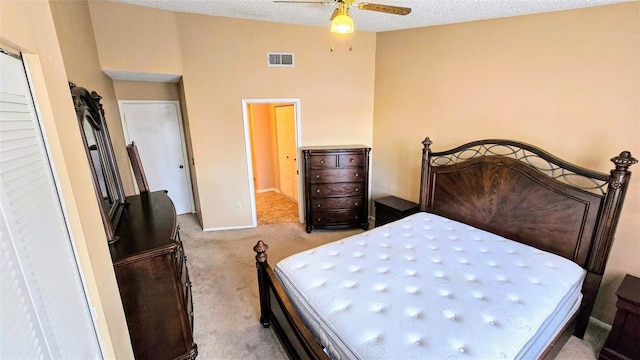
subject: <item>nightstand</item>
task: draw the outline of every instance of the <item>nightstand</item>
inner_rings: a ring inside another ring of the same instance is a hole
[[[377,227],[400,219],[415,213],[419,211],[418,204],[393,196],[388,196],[374,201],[375,207],[375,226]]]
[[[616,304],[618,308],[611,330],[604,346],[598,358],[607,360],[618,359],[640,359],[640,278],[635,277],[630,275],[626,275],[616,293],[618,300]]]

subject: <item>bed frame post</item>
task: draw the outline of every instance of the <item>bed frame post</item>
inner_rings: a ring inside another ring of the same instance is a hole
[[[611,170],[606,194],[603,205],[603,209],[596,236],[595,248],[591,250],[596,252],[596,256],[592,257],[588,265],[590,271],[600,274],[604,273],[605,265],[609,254],[600,249],[609,249],[614,237],[615,230],[618,222],[622,207],[625,194],[627,190],[631,175],[629,167],[639,161],[632,157],[630,152],[625,151],[610,160],[616,165],[615,169]]]
[[[584,336],[590,315],[593,309],[597,293],[602,279],[619,218],[631,175],[629,167],[638,162],[629,151],[625,151],[610,160],[616,165],[610,172],[606,194],[602,206],[601,216],[598,223],[593,246],[591,250],[592,255],[587,266],[588,273],[583,288],[583,298],[581,310],[578,316],[576,329],[574,335],[580,338]]]
[[[424,141],[422,141],[423,146],[422,155],[421,188],[420,186],[419,211],[426,211],[430,207],[430,203],[428,191],[431,187],[431,184],[429,184],[431,177],[430,175],[431,171],[431,153],[430,146],[432,142],[429,137],[426,137]]]
[[[256,258],[256,264],[258,279],[259,295],[261,312],[260,319],[261,324],[267,329],[270,325],[270,321],[269,317],[270,311],[270,305],[269,286],[267,281],[266,268],[268,265],[266,252],[269,246],[260,239],[253,248],[256,253],[255,260]]]

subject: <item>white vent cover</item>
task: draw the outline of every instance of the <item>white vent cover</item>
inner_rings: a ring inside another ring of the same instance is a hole
[[[282,53],[268,52],[267,55],[268,66],[273,67],[294,67],[294,53]]]

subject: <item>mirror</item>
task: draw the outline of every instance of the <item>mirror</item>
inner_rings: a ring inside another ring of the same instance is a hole
[[[100,102],[101,96],[94,91],[91,92],[70,82],[71,91],[77,118],[81,131],[82,138],[91,172],[102,218],[105,228],[108,244],[114,243],[117,239],[115,233],[125,202],[125,197],[106,123],[103,108]]]

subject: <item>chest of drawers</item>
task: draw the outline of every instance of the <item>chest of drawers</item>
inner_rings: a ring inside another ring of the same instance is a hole
[[[366,230],[369,226],[368,218],[369,155],[371,148],[361,145],[335,146],[327,146],[303,148],[305,184],[305,216],[306,230],[309,234],[314,228],[336,229],[340,228],[359,227]]]

